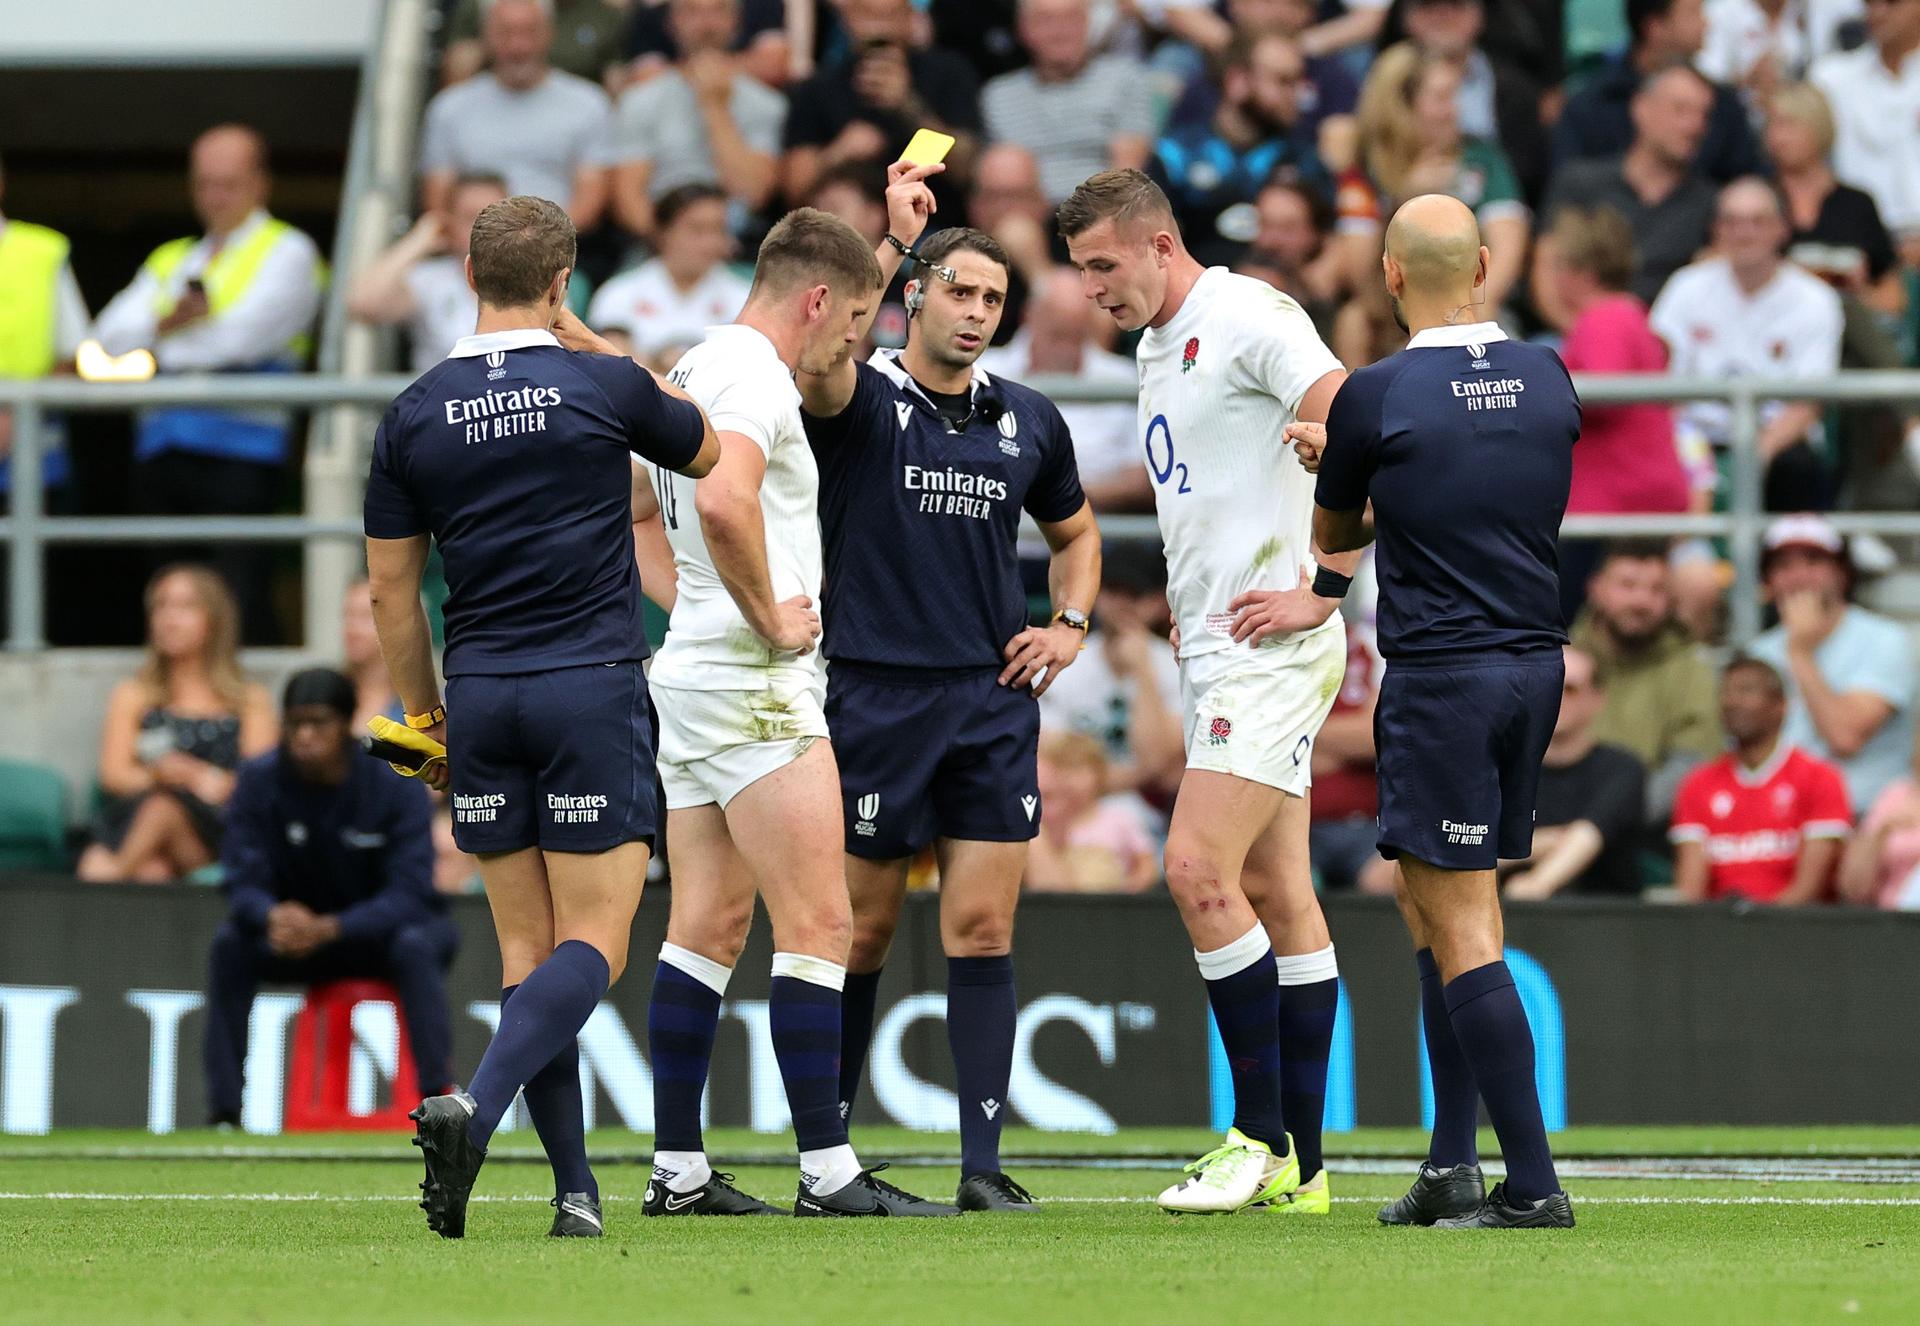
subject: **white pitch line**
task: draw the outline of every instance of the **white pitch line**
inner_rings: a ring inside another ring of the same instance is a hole
[[[38,1192],[0,1191],[0,1201],[188,1202],[291,1203],[417,1203],[417,1197],[408,1194],[242,1193],[127,1193],[68,1191]],[[1576,1205],[1676,1206],[1920,1207],[1920,1197],[1834,1197],[1635,1195],[1590,1196],[1575,1194]],[[1155,1200],[1144,1196],[1094,1197],[1072,1196],[1043,1198],[1043,1205],[1113,1205],[1146,1204]],[[548,1203],[550,1199],[534,1195],[475,1195],[469,1200],[476,1203]],[[1339,1203],[1377,1204],[1392,1200],[1398,1193],[1375,1196],[1342,1195],[1332,1199]],[[613,1205],[633,1200],[613,1198]]]

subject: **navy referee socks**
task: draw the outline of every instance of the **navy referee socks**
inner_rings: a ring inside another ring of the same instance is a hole
[[[1001,1172],[999,1145],[1005,1118],[1017,1024],[1017,1008],[1013,961],[1010,955],[979,957],[949,957],[946,1026],[956,1072],[963,1177]]]
[[[1445,986],[1430,948],[1422,948],[1415,955],[1420,978],[1422,1022],[1435,1108],[1427,1163],[1437,1169],[1478,1164],[1477,1137],[1479,1094],[1472,1071],[1455,1035],[1444,992]]]
[[[584,1192],[597,1201],[600,1193],[589,1164],[584,1139],[584,1114],[579,1073],[578,1039],[572,1040],[523,1086],[522,1093],[532,1124],[549,1160],[554,1175],[556,1198]],[[505,987],[501,994],[502,1017],[510,998],[520,987]]]
[[[477,1108],[468,1125],[469,1140],[484,1151],[506,1110],[525,1085],[571,1044],[610,985],[610,968],[604,956],[586,942],[570,940],[563,943],[515,989],[512,999],[502,1005],[500,1024],[468,1088]]]
[[[1508,1197],[1517,1202],[1534,1202],[1560,1190],[1546,1134],[1535,1081],[1535,1047],[1525,1012],[1506,962],[1499,961],[1465,972],[1445,985],[1445,999],[1453,1031],[1472,1072],[1500,1143],[1507,1172],[1505,1186]]]

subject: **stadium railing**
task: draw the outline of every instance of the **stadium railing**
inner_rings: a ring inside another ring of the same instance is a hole
[[[322,376],[173,376],[140,383],[90,383],[68,378],[0,382],[0,407],[14,410],[11,514],[0,520],[0,540],[9,550],[7,649],[22,652],[44,649],[44,553],[50,544],[301,541],[308,549],[308,623],[333,621],[315,603],[334,605],[358,561],[354,549],[362,534],[355,495],[375,415],[411,382],[405,375]],[[310,483],[305,515],[264,517],[129,517],[49,516],[42,491],[45,419],[49,412],[121,412],[183,404],[252,407],[274,405],[328,410],[315,434],[339,440],[331,469],[337,479],[318,493]],[[1920,403],[1920,372],[1857,371],[1826,378],[1758,381],[1602,375],[1575,378],[1587,404],[1716,400],[1729,402],[1734,417],[1729,511],[1712,515],[1569,516],[1563,531],[1572,537],[1697,536],[1725,539],[1735,573],[1730,625],[1734,644],[1744,644],[1760,631],[1759,560],[1766,516],[1761,503],[1763,472],[1754,445],[1763,401],[1801,399],[1853,405]],[[1920,538],[1920,512],[1836,512],[1832,521],[1843,533]],[[1118,403],[1134,398],[1128,388],[1044,375],[1029,383],[1057,401]],[[1158,537],[1154,517],[1109,515],[1101,521],[1108,538],[1150,540]]]

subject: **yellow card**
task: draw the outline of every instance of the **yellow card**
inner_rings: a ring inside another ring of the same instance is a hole
[[[943,161],[957,141],[953,136],[921,127],[916,133],[898,159],[911,165],[935,164]]]

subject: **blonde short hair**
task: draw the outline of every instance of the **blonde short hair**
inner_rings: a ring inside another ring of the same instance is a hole
[[[1823,158],[1832,152],[1836,136],[1836,125],[1830,104],[1824,94],[1813,84],[1802,82],[1783,86],[1770,99],[1767,110],[1770,116],[1782,116],[1805,125],[1814,131]]]

